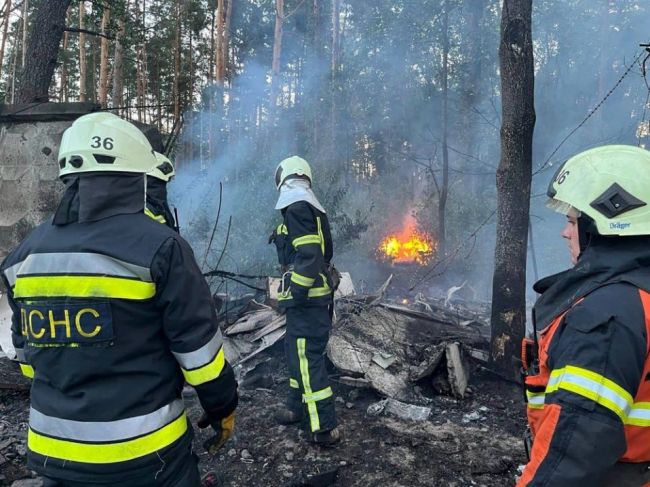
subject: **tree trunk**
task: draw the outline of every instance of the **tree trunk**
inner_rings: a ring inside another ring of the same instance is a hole
[[[443,27],[443,78],[442,82],[443,86],[443,97],[442,124],[443,128],[442,139],[442,181],[439,189],[438,212],[438,252],[440,256],[444,258],[446,250],[446,208],[448,196],[449,180],[449,162],[448,139],[448,85],[449,65],[448,61],[449,53],[449,5],[447,0],[444,1]]]
[[[223,52],[222,55],[222,60],[223,72],[222,77],[225,82],[226,79],[230,80],[229,71],[229,61],[230,39],[230,30],[233,8],[233,4],[235,0],[227,0],[227,4],[226,9],[224,23],[222,47]]]
[[[3,33],[2,40],[0,47],[0,71],[2,70],[4,59],[6,43],[7,36],[9,24],[9,17],[11,10],[12,0],[6,0],[6,7],[4,15]]]
[[[180,0],[176,0],[176,7],[177,18],[174,47],[174,76],[173,93],[174,103],[173,101],[174,109],[174,120],[176,123],[179,119],[181,110],[180,103],[180,85],[181,63],[181,9]]]
[[[215,79],[217,86],[223,87],[225,71],[224,66],[224,49],[223,45],[224,41],[225,13],[225,0],[218,0],[217,3],[216,30],[216,58],[215,62],[216,66]]]
[[[100,71],[99,92],[99,102],[101,106],[105,108],[107,106],[108,92],[108,54],[109,46],[107,37],[101,37]],[[109,5],[105,4],[102,18],[101,29],[102,34],[106,35],[108,31],[108,27],[110,19],[110,15],[111,11]]]
[[[34,18],[35,28],[28,44],[26,61],[20,76],[20,84],[18,94],[18,103],[28,103],[49,100],[48,91],[56,66],[60,42],[63,35],[66,12],[71,0],[49,0],[40,3]]]
[[[532,144],[535,121],[534,96],[534,70],[531,25],[532,0],[503,0],[501,25],[501,38],[499,50],[502,101],[501,156],[496,178],[497,186],[497,230],[491,318],[492,329],[491,350],[491,360],[495,368],[508,376],[518,378],[520,341],[524,334],[526,318],[525,298],[527,242],[532,164]]]
[[[68,82],[67,59],[67,53],[69,37],[69,33],[65,31],[63,36],[62,57],[61,70],[60,89],[59,100],[62,102],[68,102]],[[66,15],[66,26],[69,24],[71,12],[71,8],[68,7]]]
[[[122,107],[124,103],[123,91],[124,93],[124,47],[122,42],[124,38],[126,29],[126,21],[129,5],[129,1],[127,0],[124,11],[118,22],[118,30],[115,45],[113,79],[112,100],[112,107]]]
[[[330,153],[335,160],[339,160],[336,149],[337,147],[337,94],[336,92],[338,80],[339,62],[340,26],[340,0],[332,0],[332,7],[331,12],[332,20],[331,65],[330,98],[330,119],[329,123],[330,127]]]
[[[86,48],[85,42],[86,36],[82,31],[79,35],[79,74],[80,78],[79,83],[79,102],[85,102],[87,98],[87,71]],[[79,2],[79,29],[85,29],[85,4],[83,0]]]
[[[282,47],[283,30],[284,12],[284,0],[276,0],[276,14],[274,36],[273,54],[272,61],[271,103],[271,113],[275,112],[280,80],[281,59]]]
[[[27,44],[28,26],[28,14],[29,4],[28,0],[23,0],[22,25],[22,48],[21,69],[24,69],[25,64],[26,60]]]

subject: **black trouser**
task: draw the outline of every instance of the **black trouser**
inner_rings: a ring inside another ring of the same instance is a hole
[[[186,454],[174,461],[172,466],[161,470],[158,475],[144,479],[143,478],[121,481],[117,484],[113,483],[106,483],[101,481],[101,475],[99,475],[97,483],[81,482],[76,482],[43,477],[43,487],[84,487],[95,486],[99,487],[113,485],[117,485],[127,487],[201,487],[201,481],[198,466],[198,457],[189,451]]]
[[[291,392],[288,401],[288,408],[295,412],[303,412],[303,419],[307,430],[313,433],[331,430],[337,425],[334,398],[329,384],[324,355],[329,336],[331,325],[331,320],[328,307],[324,306],[316,307],[296,307],[287,309],[287,333],[285,339],[285,352],[289,372]]]

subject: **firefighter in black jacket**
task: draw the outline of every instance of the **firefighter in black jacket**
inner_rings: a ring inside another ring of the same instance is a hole
[[[13,341],[24,373],[32,378],[27,465],[45,478],[45,485],[196,486],[200,484],[196,457],[191,450],[192,433],[181,395],[184,381],[193,386],[216,434],[215,446],[224,443],[232,433],[238,396],[233,371],[226,361],[209,290],[188,245],[178,234],[145,214],[146,175],[157,163],[149,142],[135,126],[107,112],[82,116],[64,133],[59,154],[60,175],[67,187],[53,219],[40,225],[5,259],[0,268],[13,312]]]
[[[162,153],[154,152],[157,161],[154,169],[148,173],[147,186],[147,202],[145,212],[146,215],[178,232],[179,230],[173,214],[169,205],[167,196],[167,185],[175,176],[175,170],[173,165],[169,158]]]
[[[548,189],[548,206],[566,215],[567,223],[562,235],[568,243],[574,268],[537,282],[534,289],[541,294],[533,310],[534,334],[524,342],[522,349],[529,425],[533,438],[530,460],[517,483],[517,487],[639,487],[650,483],[650,208],[650,152],[634,146],[613,145],[595,148],[576,155],[559,168]]]
[[[286,358],[289,371],[290,395],[286,410],[280,411],[277,416],[279,421],[286,424],[303,422],[309,431],[311,441],[320,444],[332,444],[340,441],[340,432],[337,426],[333,393],[329,384],[324,356],[331,326],[333,292],[330,273],[333,248],[329,225],[326,213],[311,189],[312,176],[309,164],[302,158],[294,156],[281,161],[276,171],[275,182],[280,194],[276,209],[281,210],[283,221],[274,231],[271,237],[277,248],[279,261],[283,270],[283,277],[280,291],[279,304],[286,311],[287,331],[285,339]]]

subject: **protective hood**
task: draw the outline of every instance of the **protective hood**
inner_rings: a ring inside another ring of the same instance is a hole
[[[127,214],[144,212],[145,198],[146,176],[142,174],[130,174],[84,173],[77,175],[71,175],[64,177],[66,189],[53,218],[53,225],[64,225],[77,222],[81,223],[96,221],[120,214]]]
[[[280,189],[280,195],[276,204],[275,209],[280,210],[284,209],[292,204],[300,201],[304,201],[310,204],[321,212],[326,213],[310,186],[309,181],[302,179],[287,179],[282,185]]]
[[[159,179],[153,177],[148,179],[147,184],[147,207],[154,215],[163,217],[167,226],[176,231],[178,231],[173,213],[168,203],[167,192],[167,183]]]
[[[533,311],[538,333],[547,327],[555,318],[568,309],[578,300],[605,285],[617,282],[626,282],[646,291],[650,292],[650,237],[646,236],[618,238],[612,237],[595,236],[588,247],[581,254],[577,263],[573,268],[558,274],[543,279],[534,284],[534,289],[542,294],[535,304]]]

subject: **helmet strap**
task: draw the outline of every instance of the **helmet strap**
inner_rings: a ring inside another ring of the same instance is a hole
[[[592,242],[592,239],[599,234],[594,220],[590,217],[583,212],[577,220],[579,241],[579,245],[581,254],[587,249]]]

